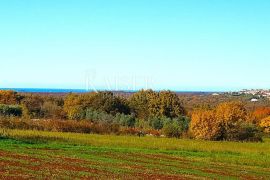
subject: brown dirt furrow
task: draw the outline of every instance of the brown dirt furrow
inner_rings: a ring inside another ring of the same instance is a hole
[[[27,155],[15,153],[14,152],[2,151],[0,149],[0,157],[6,157],[15,159],[19,159],[28,161],[32,162],[36,162],[40,161],[40,159],[32,157]]]
[[[149,173],[150,174],[146,173],[137,173],[136,175],[135,173],[135,177],[137,177],[139,179],[155,180],[185,180],[194,179],[190,177],[189,176],[181,175],[173,175],[161,174],[155,173],[157,174]]]

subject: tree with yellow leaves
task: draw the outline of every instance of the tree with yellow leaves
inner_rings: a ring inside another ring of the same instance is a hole
[[[243,141],[247,140],[254,141],[260,141],[261,139],[260,132],[256,126],[247,122],[247,112],[243,103],[239,102],[226,102],[222,103],[212,110],[198,110],[193,112],[190,126],[190,130],[194,137],[198,139],[215,140]]]
[[[207,110],[199,109],[201,110],[197,110],[192,113],[192,120],[190,124],[190,130],[193,135],[196,139],[214,140],[218,140],[222,139],[222,123],[221,121],[217,121],[216,116],[216,112],[213,110]]]
[[[262,127],[264,130],[264,132],[269,133],[270,133],[270,115],[269,117],[262,119],[259,124],[261,128]]]

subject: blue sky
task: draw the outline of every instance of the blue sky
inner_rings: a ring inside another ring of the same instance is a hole
[[[245,88],[270,88],[269,70],[270,66],[270,0],[264,0],[109,0],[1,0],[0,8],[0,87],[17,88],[85,88],[87,80],[90,88],[94,86],[98,89],[137,89],[144,88],[182,90],[233,90]]]

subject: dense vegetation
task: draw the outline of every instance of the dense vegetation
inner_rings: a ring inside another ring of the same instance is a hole
[[[214,109],[208,110],[197,110],[192,113],[192,119],[190,129],[195,138],[213,140],[238,140],[245,141],[243,140],[259,141],[261,140],[260,131],[258,127],[252,123],[248,122],[248,116],[247,111],[242,103],[238,102],[231,102],[227,103],[223,103],[219,105]]]
[[[208,96],[210,104],[206,101],[195,103],[192,95],[188,102],[185,96],[180,96],[173,92],[169,91],[163,91],[157,92],[150,90],[142,90],[128,96],[124,96],[110,92],[95,92],[76,94],[72,93],[64,95],[26,94],[19,93],[12,91],[0,91],[0,127],[12,129],[34,129],[48,131],[75,132],[85,133],[114,134],[128,134],[141,136],[147,134],[156,136],[177,137],[185,137],[209,140],[248,141],[262,141],[262,132],[269,133],[270,125],[270,108],[267,103],[251,108],[249,103],[238,98],[233,99],[229,98],[217,103],[212,103],[212,97]],[[189,106],[192,101],[193,107]]]

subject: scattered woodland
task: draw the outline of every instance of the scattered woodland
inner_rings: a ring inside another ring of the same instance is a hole
[[[220,141],[262,141],[262,137],[270,133],[270,108],[268,100],[263,100],[255,104],[250,102],[248,97],[236,97],[223,95],[218,97],[209,95],[179,94],[169,91],[161,91],[143,90],[126,95],[113,92],[100,92],[57,94],[19,93],[12,91],[6,91],[2,90],[0,93],[0,127],[10,129],[38,130],[43,131],[69,132],[99,134],[131,135],[142,136],[148,135],[160,137],[187,138]]]

